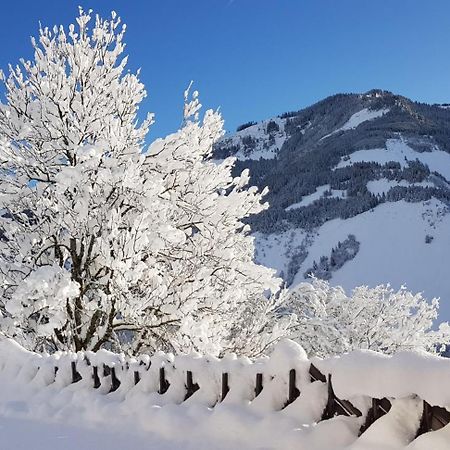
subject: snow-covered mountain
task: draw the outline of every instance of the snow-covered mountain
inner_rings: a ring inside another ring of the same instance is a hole
[[[450,320],[450,279],[447,258],[450,252],[450,111],[445,105],[420,104],[386,91],[374,90],[363,94],[341,94],[330,97],[301,111],[287,113],[258,123],[250,122],[238,128],[238,132],[225,136],[217,146],[215,157],[220,159],[233,154],[237,157],[236,172],[249,167],[253,184],[271,189],[267,199],[272,207],[251,221],[257,245],[257,262],[276,268],[288,285],[294,285],[308,278],[311,273],[349,289],[361,284],[375,285],[389,282],[395,289],[404,284],[411,290],[424,292],[425,297],[441,297],[441,319]]]

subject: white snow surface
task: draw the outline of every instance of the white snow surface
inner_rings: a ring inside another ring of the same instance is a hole
[[[326,138],[341,131],[345,131],[357,128],[361,124],[367,121],[370,121],[382,116],[390,111],[388,108],[377,110],[370,110],[366,108],[361,110],[351,116],[347,122],[340,128],[335,130],[331,133],[321,138],[321,140]]]
[[[410,186],[434,187],[434,183],[427,181],[412,183],[410,183],[405,180],[398,181],[390,180],[383,178],[382,179],[369,181],[367,184],[367,188],[371,193],[380,195],[384,193],[386,194],[392,187],[399,186],[409,187]]]
[[[304,196],[301,201],[293,204],[284,209],[287,211],[309,205],[319,199],[324,197],[324,193],[328,190],[330,190],[330,185],[328,184],[317,187],[315,192],[311,194]],[[342,198],[346,194],[345,190],[331,190],[331,195],[327,198]]]
[[[337,168],[345,167],[358,162],[377,162],[381,164],[385,164],[391,161],[400,163],[402,167],[407,167],[407,161],[413,161],[417,159],[428,166],[430,170],[438,172],[448,180],[450,180],[450,154],[443,151],[437,148],[430,152],[417,152],[408,145],[404,138],[400,136],[399,138],[387,140],[385,148],[377,149],[360,150],[349,155],[349,159],[343,160],[338,164]]]
[[[357,352],[326,360],[313,360],[322,372],[332,374],[335,393],[352,400],[366,414],[371,395],[395,397],[391,411],[376,422],[358,439],[358,434],[363,418],[339,417],[319,422],[327,397],[326,384],[319,382],[311,383],[308,374],[309,362],[303,349],[292,341],[285,340],[278,344],[271,356],[254,362],[233,356],[219,360],[198,355],[174,356],[160,353],[152,357],[138,358],[146,364],[141,365],[135,360],[128,360],[134,370],[140,370],[141,380],[136,386],[129,377],[132,371],[124,372],[115,366],[122,383],[117,392],[109,393],[109,378],[103,378],[101,388],[92,389],[91,367],[84,364],[83,354],[59,354],[47,357],[28,352],[10,340],[1,340],[0,345],[0,423],[2,450],[32,449],[36,450],[77,449],[116,450],[131,449],[180,450],[207,449],[354,450],[400,450],[407,449],[448,450],[450,426],[414,439],[422,412],[420,400],[412,395],[417,393],[431,403],[450,405],[450,394],[441,389],[450,376],[450,360],[419,353],[405,353],[390,357],[369,351]],[[287,393],[288,373],[292,367],[297,370],[297,386],[302,394],[292,404],[283,409]],[[184,376],[187,369],[192,370],[201,389],[183,403],[185,393]],[[220,384],[217,378],[224,370],[230,373],[230,391],[222,403],[216,404],[220,391]],[[164,395],[157,395],[158,371],[163,363],[171,386]],[[254,400],[254,379],[257,372],[263,373],[264,391]],[[70,384],[70,363],[77,359],[77,369],[84,378],[77,383]],[[97,363],[124,360],[102,351],[97,358]],[[60,367],[55,378],[54,366]],[[147,371],[149,359],[153,363]]]
[[[142,450],[146,449],[159,450],[171,450],[175,448],[172,442],[150,433],[143,433],[135,430],[131,432],[114,428],[94,427],[75,425],[62,420],[55,422],[36,420],[19,417],[0,417],[1,449],[6,450],[100,450],[104,449],[115,450]],[[185,450],[208,450],[212,449],[225,450],[229,449],[220,445],[220,443],[204,442],[204,446],[196,444],[183,443],[179,448]]]
[[[345,220],[335,219],[326,223],[319,228],[311,246],[308,248],[309,254],[301,266],[292,285],[305,281],[304,272],[312,267],[314,261],[319,261],[321,256],[329,256],[333,247],[347,238],[352,233],[360,243],[359,252],[339,270],[333,273],[330,282],[334,285],[340,285],[349,292],[356,286],[363,285],[373,286],[389,283],[395,290],[405,284],[411,292],[422,292],[426,298],[441,297],[438,322],[450,319],[450,282],[447,267],[443,262],[447,260],[450,247],[450,216],[447,206],[437,200],[433,199],[427,202],[411,203],[403,201],[381,204],[374,209]],[[433,236],[433,241],[428,244],[424,242],[426,234]]]
[[[254,234],[255,242],[255,258],[258,263],[275,269],[277,276],[281,276],[282,272],[286,273],[289,262],[300,246],[304,243],[307,236],[307,232],[299,228],[278,233],[269,234],[257,233]]]
[[[350,399],[362,395],[377,398],[390,397],[399,399],[416,395],[425,400],[432,405],[450,409],[450,390],[442,389],[447,383],[450,372],[450,359],[441,357],[425,352],[402,352],[392,355],[387,355],[369,350],[357,350],[350,353],[324,360],[313,359],[313,363],[324,373],[330,373],[332,377],[334,390],[338,398]]]
[[[352,115],[348,121],[340,128],[341,131],[345,131],[347,130],[354,129],[364,122],[373,120],[384,115],[389,112],[389,109],[387,108],[379,110],[370,110],[366,108]]]

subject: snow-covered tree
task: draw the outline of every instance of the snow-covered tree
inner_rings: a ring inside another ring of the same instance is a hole
[[[333,287],[326,281],[313,278],[311,283],[301,283],[288,294],[287,303],[291,311],[295,312],[298,319],[291,329],[292,337],[302,344],[309,354],[323,357],[358,349],[368,349],[389,353],[404,350],[421,349],[433,352],[439,352],[442,346],[450,341],[450,326],[446,323],[441,324],[438,330],[432,329],[437,316],[439,304],[437,299],[427,302],[420,293],[413,294],[404,288],[395,291],[388,285],[380,285],[374,288],[361,286],[354,289],[351,296],[347,296],[342,287]]]
[[[222,135],[222,120],[217,112],[207,111],[201,121],[198,117],[200,106],[197,93],[185,93],[184,123],[179,131],[155,142],[145,151],[144,140],[152,119],[150,115],[138,125],[138,106],[147,93],[136,74],[125,71],[127,58],[123,57],[125,28],[113,12],[111,20],[91,19],[91,12],[80,11],[76,26],[40,29],[38,41],[33,40],[34,60],[9,69],[9,76],[1,75],[6,91],[6,103],[0,103],[0,291],[2,315],[1,330],[33,349],[97,349],[105,345],[136,351],[142,348],[207,351],[217,354],[228,349],[255,355],[284,332],[284,323],[275,320],[279,283],[272,271],[253,262],[254,244],[242,219],[265,208],[257,188],[247,188],[248,172],[232,178],[233,158],[216,165],[209,160],[213,143]]]

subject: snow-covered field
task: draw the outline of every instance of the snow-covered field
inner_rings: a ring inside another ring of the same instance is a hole
[[[302,244],[307,236],[306,230],[298,229],[277,233],[269,234],[255,233],[256,261],[260,264],[274,268],[279,276],[282,271],[286,273],[289,262],[298,249]]]
[[[450,361],[432,355],[405,353],[390,357],[368,351],[361,351],[327,360],[313,360],[322,372],[332,374],[336,395],[346,397],[365,414],[371,404],[369,396],[394,397],[391,411],[377,421],[359,438],[358,432],[364,418],[339,416],[320,421],[327,399],[327,385],[319,381],[311,382],[308,373],[310,363],[300,346],[290,341],[280,343],[271,357],[249,365],[248,361],[231,359],[219,363],[230,370],[230,391],[223,402],[215,405],[207,401],[212,392],[220,392],[220,386],[212,382],[212,372],[200,381],[201,389],[185,402],[179,396],[184,386],[171,377],[172,385],[164,396],[157,394],[152,387],[152,371],[143,371],[141,380],[136,386],[125,381],[115,393],[108,393],[107,378],[99,389],[92,389],[92,381],[83,370],[84,378],[76,384],[70,384],[70,371],[64,369],[71,359],[70,355],[46,359],[24,351],[9,341],[1,341],[0,346],[0,420],[1,448],[5,450],[71,450],[80,449],[105,450],[140,449],[169,450],[217,449],[338,450],[449,450],[450,425],[436,432],[427,433],[414,440],[422,413],[422,402],[412,394],[418,394],[432,404],[449,407],[450,393],[441,390],[450,373]],[[283,409],[287,393],[287,370],[295,367],[300,397]],[[254,375],[256,370],[264,374],[264,388],[257,398],[248,388],[253,386],[245,373]],[[197,364],[206,360],[198,357],[177,358],[173,364]],[[53,364],[61,367],[54,382]],[[163,360],[158,354],[154,362]]]
[[[118,431],[116,427],[105,426],[96,428],[71,424],[65,421],[49,422],[42,420],[33,420],[22,418],[0,417],[0,429],[1,449],[6,450],[109,450],[149,450],[172,450],[176,448],[183,450],[195,450],[200,449],[209,450],[213,448],[221,449],[215,443],[204,447],[184,443],[175,448],[173,441],[164,440],[161,436],[155,436],[150,433],[142,433],[132,429]],[[76,419],[71,421],[77,423]]]
[[[412,186],[429,187],[434,187],[433,183],[426,181],[414,183],[410,183],[405,180],[398,181],[390,180],[384,178],[382,179],[369,181],[367,184],[367,189],[372,193],[376,195],[380,195],[384,193],[386,194],[392,187],[399,186],[408,187]]]
[[[386,147],[382,149],[359,150],[351,154],[349,159],[343,160],[338,164],[337,168],[345,167],[358,162],[368,162],[372,161],[384,164],[392,161],[400,163],[402,167],[406,166],[408,161],[414,161],[417,159],[428,166],[431,172],[436,171],[442,175],[448,180],[450,180],[450,154],[435,148],[432,152],[418,152],[409,147],[403,138],[397,139],[388,139],[386,142]]]
[[[330,184],[317,187],[315,192],[309,195],[303,197],[301,201],[291,205],[284,209],[287,211],[298,208],[306,206],[323,197],[326,191],[330,190]],[[328,196],[328,198],[334,198],[332,197],[340,198],[344,197],[346,192],[343,190],[331,190],[331,195]]]

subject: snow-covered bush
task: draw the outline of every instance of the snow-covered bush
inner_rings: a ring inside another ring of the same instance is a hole
[[[0,103],[0,249],[0,291],[3,333],[14,337],[31,349],[97,349],[105,345],[135,351],[142,349],[195,350],[217,353],[228,349],[255,355],[283,333],[283,323],[274,321],[279,283],[272,271],[253,262],[254,244],[241,220],[264,209],[261,199],[264,194],[246,186],[249,180],[248,170],[234,179],[231,174],[234,160],[228,159],[218,166],[208,161],[213,144],[222,134],[222,119],[217,112],[207,111],[201,122],[198,117],[200,106],[197,93],[185,93],[184,123],[179,131],[155,142],[146,151],[144,140],[152,119],[151,115],[138,125],[138,107],[146,92],[137,75],[125,70],[127,58],[123,57],[125,28],[113,12],[111,20],[103,20],[81,10],[75,26],[40,29],[38,41],[33,40],[34,60],[10,69],[8,76],[1,76],[6,92],[6,103]]]
[[[439,303],[437,299],[427,302],[420,293],[413,294],[404,288],[395,291],[388,285],[381,285],[374,288],[363,286],[355,288],[349,297],[341,287],[333,287],[326,281],[313,278],[311,283],[301,283],[288,294],[287,302],[291,311],[295,312],[297,319],[291,330],[292,337],[300,343],[310,355],[327,356],[358,349],[368,349],[389,353],[403,350],[422,349],[433,352],[439,352],[442,346],[450,341],[450,326],[446,323],[441,324],[438,330],[433,330],[433,323],[437,317]]]

